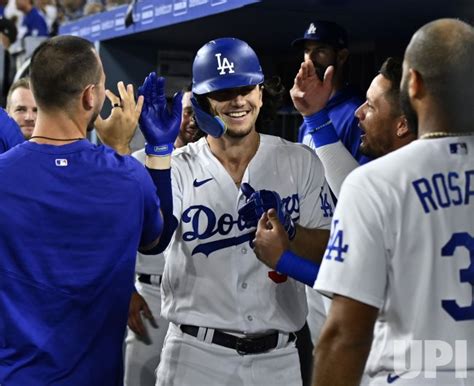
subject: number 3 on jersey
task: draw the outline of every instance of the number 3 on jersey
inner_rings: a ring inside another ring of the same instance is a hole
[[[461,283],[468,283],[474,286],[474,238],[468,232],[462,232],[460,233],[454,233],[446,245],[442,248],[441,253],[442,256],[453,256],[455,251],[459,247],[463,247],[467,249],[470,255],[470,264],[468,268],[459,270]],[[454,320],[459,321],[474,320],[474,288],[473,290],[473,297],[471,305],[466,307],[460,307],[456,300],[442,300],[442,307]]]

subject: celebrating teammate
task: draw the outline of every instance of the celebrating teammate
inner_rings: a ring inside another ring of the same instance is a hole
[[[358,385],[365,366],[372,385],[466,385],[474,383],[474,311],[473,292],[474,240],[473,210],[474,182],[474,116],[468,105],[474,98],[474,89],[465,85],[474,83],[474,28],[458,20],[442,19],[427,24],[416,32],[405,52],[401,90],[403,109],[411,127],[418,128],[418,140],[351,173],[344,183],[332,225],[331,237],[315,288],[333,296],[332,306],[317,349],[315,367],[315,385]]]
[[[156,380],[155,371],[159,363],[164,339],[168,328],[168,321],[161,316],[161,282],[165,262],[163,254],[155,256],[138,253],[136,266],[137,278],[135,285],[136,291],[132,295],[130,303],[127,334],[125,342],[125,363],[124,386],[153,386]],[[191,88],[184,88],[181,102],[182,111],[179,135],[175,140],[174,147],[178,148],[196,140],[200,132],[194,120],[191,99],[192,95]],[[141,162],[145,164],[145,148],[131,154]]]
[[[210,135],[177,151],[173,158],[173,187],[175,215],[179,220],[177,231],[166,253],[167,260],[162,283],[163,299],[162,314],[171,321],[157,373],[157,385],[211,385],[234,384],[262,385],[266,384],[301,385],[301,376],[293,332],[303,327],[307,311],[304,287],[299,283],[267,268],[256,259],[249,244],[253,237],[255,229],[251,218],[239,216],[238,209],[244,207],[250,215],[256,197],[271,198],[288,220],[288,230],[294,237],[291,248],[308,257],[320,258],[327,241],[326,227],[330,221],[331,208],[326,204],[328,192],[321,165],[310,149],[270,136],[256,133],[256,122],[262,107],[266,87],[273,87],[270,83],[264,84],[264,77],[256,54],[245,42],[232,38],[212,40],[199,50],[193,63],[193,92],[197,99],[194,104],[199,127]],[[148,92],[148,87],[161,82],[152,74],[142,87],[149,100],[156,101],[157,111],[164,111],[158,105],[165,103],[159,92]],[[238,188],[245,185],[245,194]]]
[[[77,37],[61,36],[42,43],[34,53],[31,62],[31,85],[38,108],[37,123],[31,139],[0,156],[0,290],[0,385],[122,385],[122,350],[129,300],[133,287],[136,249],[153,252],[165,247],[168,223],[164,229],[160,208],[164,217],[167,209],[156,196],[157,189],[162,203],[171,198],[169,172],[163,164],[169,157],[160,158],[157,163],[163,170],[146,170],[133,158],[120,156],[107,147],[93,145],[86,140],[87,129],[91,129],[102,107],[105,95],[105,76],[100,59],[90,42]],[[112,137],[122,127],[108,127],[108,122],[119,123],[118,114],[137,124],[143,98],[135,104],[132,85],[126,87],[120,82],[121,105],[117,102],[113,118],[103,122],[103,133]],[[158,148],[164,144],[148,134],[149,142]],[[147,163],[153,169],[152,160]]]

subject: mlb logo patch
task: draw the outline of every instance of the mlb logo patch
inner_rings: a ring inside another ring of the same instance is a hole
[[[55,159],[55,165],[59,167],[67,167],[68,165],[68,160],[66,159]]]
[[[467,143],[461,142],[459,143],[453,143],[449,144],[450,152],[451,154],[455,154],[464,155],[468,153]]]

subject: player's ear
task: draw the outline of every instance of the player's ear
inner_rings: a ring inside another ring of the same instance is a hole
[[[406,119],[405,115],[401,115],[397,120],[397,126],[396,133],[397,137],[402,138],[410,134],[411,132],[408,127],[407,119]]]
[[[409,71],[408,76],[408,92],[410,99],[421,99],[425,93],[424,84],[423,78],[419,72],[411,68],[407,71]]]
[[[81,100],[83,108],[88,111],[92,109],[94,107],[94,103],[96,96],[94,91],[95,87],[95,85],[91,84],[84,89],[81,96]]]

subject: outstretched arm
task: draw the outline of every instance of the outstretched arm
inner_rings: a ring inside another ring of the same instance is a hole
[[[179,93],[174,96],[171,111],[168,110],[164,89],[165,82],[164,78],[158,76],[153,72],[145,79],[144,83],[139,89],[139,94],[144,96],[143,110],[139,121],[141,130],[146,140],[145,152],[146,154],[145,165],[156,187],[160,200],[161,210],[165,226],[158,243],[140,247],[140,252],[147,254],[156,254],[164,251],[169,243],[178,223],[173,214],[173,208],[171,182],[171,155],[180,126],[182,105],[181,103],[182,95]]]
[[[338,197],[342,183],[350,172],[360,165],[357,161],[341,142],[325,108],[332,91],[332,79],[334,70],[332,66],[328,67],[322,82],[317,75],[312,61],[309,59],[302,63],[299,72],[295,78],[294,85],[290,92],[295,107],[303,116],[304,121],[312,136],[313,142],[316,148],[316,152],[324,167],[327,181],[334,194]]]

